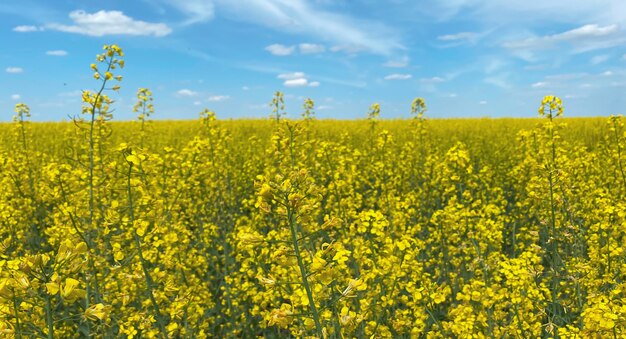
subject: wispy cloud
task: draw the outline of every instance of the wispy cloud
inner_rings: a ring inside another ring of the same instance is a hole
[[[626,79],[626,71],[620,70],[610,70],[597,73],[589,73],[585,72],[575,73],[567,73],[547,75],[541,80],[532,84],[530,88],[537,89],[543,89],[548,88],[552,90],[557,89],[562,92],[575,92],[579,89],[604,88],[614,87],[623,85],[622,79]]]
[[[176,95],[180,97],[193,97],[198,95],[198,93],[189,89],[181,89],[176,92]]]
[[[191,18],[204,18],[195,22],[211,20],[212,15],[208,15],[208,4],[214,5],[216,13],[238,21],[259,24],[282,32],[307,35],[339,46],[351,46],[350,51],[358,49],[377,54],[389,55],[392,51],[405,48],[398,39],[399,35],[397,31],[382,23],[374,21],[360,19],[344,14],[340,14],[323,9],[316,3],[303,0],[241,0],[237,1],[227,0],[186,0],[184,8],[179,5],[182,1],[162,0]],[[362,29],[358,27],[367,27],[367,29]]]
[[[445,41],[450,41],[467,40],[471,40],[478,35],[476,34],[478,33],[470,32],[458,32],[460,33],[443,35],[437,37],[438,40]]]
[[[613,47],[622,44],[626,41],[626,35],[619,28],[616,24],[601,26],[597,24],[589,24],[557,34],[537,36],[522,39],[503,42],[503,47],[511,50],[524,51],[533,51],[558,48],[564,44],[572,47],[574,53],[580,53],[598,49]]]
[[[345,44],[341,45],[334,45],[329,49],[333,52],[341,52],[345,53],[349,55],[353,55],[367,51],[368,50],[364,47],[359,45],[351,44]]]
[[[69,25],[56,23],[52,23],[45,26],[46,28],[63,32],[79,34],[99,37],[109,35],[128,35],[161,37],[169,34],[173,31],[169,26],[163,23],[151,23],[134,19],[126,15],[120,11],[108,11],[102,10],[94,13],[90,13],[80,10],[70,12],[69,17],[73,23]]]
[[[295,51],[295,47],[293,46],[287,46],[280,44],[273,44],[268,46],[264,49],[273,55],[280,56],[286,56],[291,55]]]
[[[51,50],[46,52],[46,55],[53,56],[67,56],[68,54],[68,52],[64,50]]]
[[[396,59],[392,59],[387,61],[383,63],[383,67],[394,68],[404,68],[408,66],[409,64],[409,57],[405,56],[404,57]]]
[[[308,43],[302,43],[298,45],[300,53],[305,54],[313,54],[322,53],[326,51],[326,49],[324,45]]]
[[[224,101],[230,99],[230,96],[226,95],[212,95],[207,98],[207,101],[212,102],[219,102]]]
[[[19,67],[8,67],[5,69],[6,73],[15,74],[21,73],[23,72],[23,68]]]
[[[12,94],[11,97],[12,100],[16,101],[21,99],[21,96],[18,94]]]
[[[473,32],[467,32],[462,32],[451,34],[441,35],[436,38],[445,43],[442,47],[453,47],[462,45],[467,44],[475,44],[486,36],[490,33],[489,31],[481,33]]]
[[[481,32],[472,32],[466,31],[450,34],[441,35],[436,38],[442,43],[439,47],[455,47],[465,45],[474,45],[481,41],[493,32],[493,30],[488,30]]]
[[[485,60],[484,67],[484,73],[489,74],[495,73],[495,72],[499,71],[508,65],[507,61],[503,60],[503,58],[499,57],[495,57],[491,56],[493,57],[489,57]]]
[[[445,82],[445,79],[441,77],[435,76],[434,77],[426,78],[422,78],[421,77],[420,82],[425,83],[440,83]]]
[[[402,74],[394,73],[396,74],[391,74],[384,77],[385,80],[407,80],[412,78],[412,75],[410,74]]]
[[[305,73],[301,72],[294,72],[292,73],[282,73],[277,76],[278,79],[289,80],[291,80],[305,77]]]
[[[594,56],[590,59],[590,63],[594,65],[597,65],[605,62],[609,60],[610,59],[610,55],[606,55],[598,55]]]
[[[490,75],[482,80],[486,83],[497,87],[503,89],[507,90],[513,88],[512,83],[510,79],[512,73],[508,72],[501,72],[499,73]]]
[[[13,31],[23,33],[30,32],[34,32],[43,30],[43,28],[35,26],[29,25],[21,25],[13,28]]]
[[[531,85],[532,88],[542,88],[547,86],[548,84],[548,83],[544,81],[539,81],[541,82],[536,82]]]
[[[167,4],[175,8],[187,16],[187,19],[183,23],[183,25],[189,25],[202,22],[213,19],[215,12],[215,6],[213,1],[197,1],[164,0]]]
[[[297,50],[301,54],[317,54],[322,53],[326,51],[326,46],[319,44],[305,43],[301,43],[296,46],[293,45],[273,44],[266,47],[265,50],[276,56],[286,56],[294,54]]]
[[[592,22],[605,22],[614,23],[626,21],[626,2],[617,0],[598,0],[594,1],[582,0],[561,0],[539,1],[517,0],[498,1],[486,0],[457,0],[451,1],[425,0],[418,3],[414,9],[435,20],[443,22],[462,18],[463,21],[478,22],[493,25],[508,24],[508,25],[541,23],[546,21],[563,23],[565,22],[581,24]]]

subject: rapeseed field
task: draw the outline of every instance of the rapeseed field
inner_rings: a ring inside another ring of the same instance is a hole
[[[410,105],[411,120],[384,120],[384,107],[374,103],[361,121],[316,121],[314,101],[304,100],[301,120],[286,119],[283,95],[278,91],[268,107],[270,120],[221,121],[213,111],[203,110],[198,121],[158,122],[150,89],[137,90],[137,121],[112,122],[115,104],[107,95],[123,84],[124,51],[116,45],[107,45],[91,67],[97,90],[82,92],[82,115],[67,123],[31,123],[27,104],[16,104],[14,122],[0,126],[0,336],[4,338],[250,338],[254,337],[361,338],[435,338],[626,337],[626,131],[623,117],[567,119],[567,105],[552,95],[537,101],[538,114],[536,119],[501,119],[429,120],[426,100],[418,98]]]

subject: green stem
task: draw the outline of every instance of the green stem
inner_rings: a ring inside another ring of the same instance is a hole
[[[16,337],[21,338],[22,336],[22,331],[21,324],[19,318],[19,305],[17,299],[15,295],[15,291],[13,289],[13,299],[14,313],[16,324]]]
[[[300,271],[302,279],[307,295],[311,312],[315,323],[317,333],[319,338],[323,338],[323,332],[322,327],[317,310],[313,297],[312,291],[308,281],[306,270],[302,258],[300,251],[294,217],[295,217],[290,206],[289,208],[288,196],[286,196],[287,207],[288,217],[288,221],[291,233],[292,238],[292,242]]]
[[[96,112],[99,101],[105,88],[107,81],[104,77],[101,87],[97,93],[91,106],[90,112],[89,143],[89,174],[88,178],[89,194],[89,213],[88,232],[86,232],[86,243],[91,253],[93,247],[91,243],[90,231],[92,227],[94,216],[94,169],[95,165],[94,154],[95,147],[94,134],[94,128]],[[94,289],[96,296],[96,301],[100,300],[99,293],[99,288],[97,280],[97,273],[93,264],[90,253],[88,257],[91,274],[95,277],[94,282]],[[90,295],[91,291],[89,279],[87,280],[85,302],[85,309],[88,309],[90,305]],[[111,69],[113,62],[113,57],[108,61],[107,72]]]
[[[557,171],[556,150],[554,135],[554,127],[552,119],[552,113],[551,111],[549,116],[550,122],[550,136],[551,154],[552,156],[550,165],[548,170],[549,192],[550,207],[551,229],[548,239],[550,242],[550,265],[552,270],[551,289],[552,307],[556,310],[556,305],[558,301],[558,295],[557,290],[560,285],[560,279],[559,264],[558,246],[556,224],[556,214],[554,200],[554,188],[553,190],[554,183],[553,172]],[[555,338],[559,337],[557,330],[555,333]]]
[[[48,329],[48,331],[47,335],[48,339],[53,339],[54,337],[54,328],[52,315],[51,306],[51,297],[50,295],[46,293],[46,299],[45,297],[46,305],[46,321]]]

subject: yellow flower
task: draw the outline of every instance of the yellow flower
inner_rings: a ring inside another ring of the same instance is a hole
[[[261,284],[265,285],[269,287],[273,287],[274,286],[276,282],[271,276],[268,278],[258,275],[257,278]]]
[[[89,320],[95,321],[99,320],[102,321],[106,321],[109,313],[109,307],[108,307],[101,303],[97,303],[99,304],[94,304],[87,308],[84,313],[84,317]]]

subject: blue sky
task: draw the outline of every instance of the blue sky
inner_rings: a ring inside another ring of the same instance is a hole
[[[117,120],[133,119],[132,107],[137,87],[149,87],[155,94],[156,119],[195,119],[203,108],[213,109],[221,119],[267,117],[273,92],[284,91],[288,116],[299,116],[304,97],[314,98],[318,118],[364,118],[370,104],[380,102],[383,118],[408,117],[412,99],[419,96],[426,98],[429,117],[533,117],[544,94],[556,94],[564,100],[566,116],[591,116],[623,113],[626,108],[626,1],[620,0],[513,0],[387,1],[361,0],[114,0],[110,1],[76,0],[0,0],[0,121],[11,120],[16,102],[29,103],[34,120],[61,120],[80,112],[80,90],[96,88],[89,66],[104,44],[116,43],[125,50],[126,67],[119,73],[125,77],[119,94],[114,94]]]

